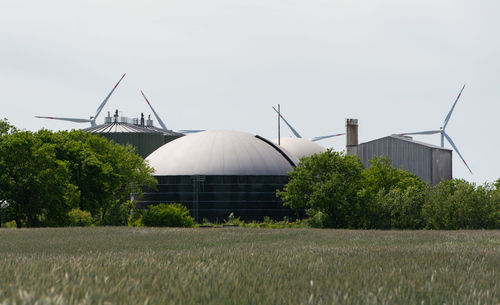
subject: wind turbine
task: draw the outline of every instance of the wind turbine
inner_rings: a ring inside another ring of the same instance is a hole
[[[140,91],[141,93],[147,103],[151,109],[162,129],[167,130],[169,130],[168,129],[159,116],[154,109],[145,95],[141,89]]]
[[[425,135],[438,134],[438,132],[441,136],[441,147],[444,147],[444,141],[445,137],[446,139],[456,152],[462,160],[463,162],[470,172],[472,175],[472,172],[470,168],[456,146],[451,138],[445,131],[446,128],[448,124],[453,111],[465,87],[465,84],[464,84],[457,97],[451,109],[447,115],[445,119],[442,127],[438,130],[423,131],[419,132],[404,133],[400,134],[401,136],[410,135]]]
[[[123,78],[125,77],[126,73],[125,73],[116,84],[111,91],[99,106],[94,116],[90,116],[90,118],[89,119],[77,118],[67,118],[59,117],[37,116],[34,117],[38,118],[51,119],[67,121],[79,123],[86,123],[90,122],[91,126],[96,126],[96,120],[98,116],[113,93]]]
[[[274,106],[272,107],[274,110],[285,123],[290,129],[294,135],[298,138],[302,138],[302,137],[288,122],[277,109]],[[340,134],[336,134],[321,136],[315,137],[312,139],[310,140],[314,141],[318,141],[324,139],[338,136],[345,135],[345,133],[338,133]]]
[[[140,90],[141,93],[147,103],[151,109],[158,122],[163,130],[168,131],[170,131],[163,122],[147,98],[142,90]],[[179,130],[175,132],[184,133],[194,133],[203,131],[205,130]]]

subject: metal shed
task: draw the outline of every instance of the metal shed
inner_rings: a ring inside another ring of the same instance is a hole
[[[394,167],[404,169],[422,178],[423,181],[428,182],[434,185],[443,180],[447,180],[452,179],[452,150],[429,144],[412,140],[411,138],[392,135],[357,145],[357,154],[365,166],[369,168],[369,161],[375,157],[380,156],[386,156],[390,158]]]

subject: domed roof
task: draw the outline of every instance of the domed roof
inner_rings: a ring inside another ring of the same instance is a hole
[[[265,139],[245,132],[231,131],[204,131],[179,138],[166,144],[159,148],[146,158],[155,171],[155,175],[161,176],[178,175],[285,175],[291,170],[299,160],[285,150]]]
[[[310,155],[322,153],[326,151],[324,147],[310,140],[302,138],[288,138],[280,138],[280,146],[297,158],[299,159],[303,157],[312,156]],[[275,144],[279,143],[277,139],[273,141]]]

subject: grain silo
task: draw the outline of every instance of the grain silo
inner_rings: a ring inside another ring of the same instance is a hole
[[[278,220],[288,217],[296,217],[295,212],[283,206],[281,200],[276,197],[276,189],[282,189],[288,181],[287,173],[293,169],[298,160],[285,150],[266,139],[249,133],[233,131],[205,131],[180,138],[164,145],[146,158],[155,171],[155,175],[159,183],[156,191],[145,191],[144,196],[138,203],[139,207],[161,203],[180,203],[186,206],[197,220],[207,219],[213,221],[223,221],[232,213],[243,220],[260,220],[265,216]]]
[[[98,134],[121,145],[129,144],[135,147],[136,151],[141,157],[145,158],[162,145],[182,136],[183,134],[154,127],[152,120],[148,119],[146,121],[142,115],[141,119],[135,118],[129,118],[118,115],[118,111],[117,110],[112,118],[109,113],[109,111],[104,124],[82,129],[83,131]]]

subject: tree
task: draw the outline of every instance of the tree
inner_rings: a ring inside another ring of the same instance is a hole
[[[420,228],[423,223],[421,212],[421,208],[424,203],[427,190],[427,185],[417,176],[405,170],[392,167],[390,159],[384,156],[373,158],[370,162],[370,167],[363,171],[363,190],[360,194],[367,208],[367,227],[382,229],[397,228],[401,229],[405,228],[412,229]]]
[[[309,216],[316,217],[323,215],[322,226],[341,228],[355,228],[363,226],[361,219],[364,212],[364,208],[358,198],[358,193],[362,187],[361,181],[363,166],[359,158],[330,150],[321,154],[316,154],[302,159],[295,169],[289,173],[290,180],[283,191],[277,191],[277,196],[283,200],[285,205],[295,209],[305,208]]]
[[[142,186],[155,188],[157,181],[152,175],[153,169],[137,154],[131,146],[124,146],[116,144],[100,136],[80,131],[65,131],[54,133],[45,130],[40,132],[45,141],[56,144],[58,158],[69,162],[72,183],[78,187],[78,200],[80,209],[88,211],[100,221],[104,221],[108,225],[118,225],[123,224],[122,217],[105,217],[109,213],[123,210],[121,205],[129,200],[132,193],[138,196],[142,195]],[[115,218],[118,222],[110,221]]]
[[[28,227],[46,225],[54,226],[68,224],[68,211],[77,207],[84,211],[89,211],[95,219],[102,221],[110,210],[121,213],[107,218],[106,224],[123,224],[123,212],[122,203],[127,202],[131,193],[140,195],[142,186],[154,187],[157,181],[152,175],[153,169],[129,146],[125,147],[111,142],[99,136],[79,131],[52,132],[47,130],[41,130],[35,133],[26,131],[20,132],[7,125],[6,121],[1,121],[0,128],[2,132],[0,139],[0,200],[5,200],[10,203],[6,213],[16,220],[18,227],[25,223]],[[115,219],[120,223],[112,223]]]
[[[487,185],[478,187],[474,184],[461,179],[454,179],[447,181],[443,181],[431,188],[429,197],[423,207],[423,213],[426,223],[426,227],[430,229],[463,229],[498,228],[498,224],[499,206],[496,200],[496,191]]]
[[[69,211],[75,204],[73,193],[77,188],[70,183],[70,172],[68,168],[68,163],[57,159],[54,145],[42,142],[36,135],[28,131],[20,132],[16,131],[2,136],[0,142],[0,190],[1,198],[9,203],[7,210],[12,215],[19,228],[24,220],[28,227],[43,225],[57,225],[63,223]]]

